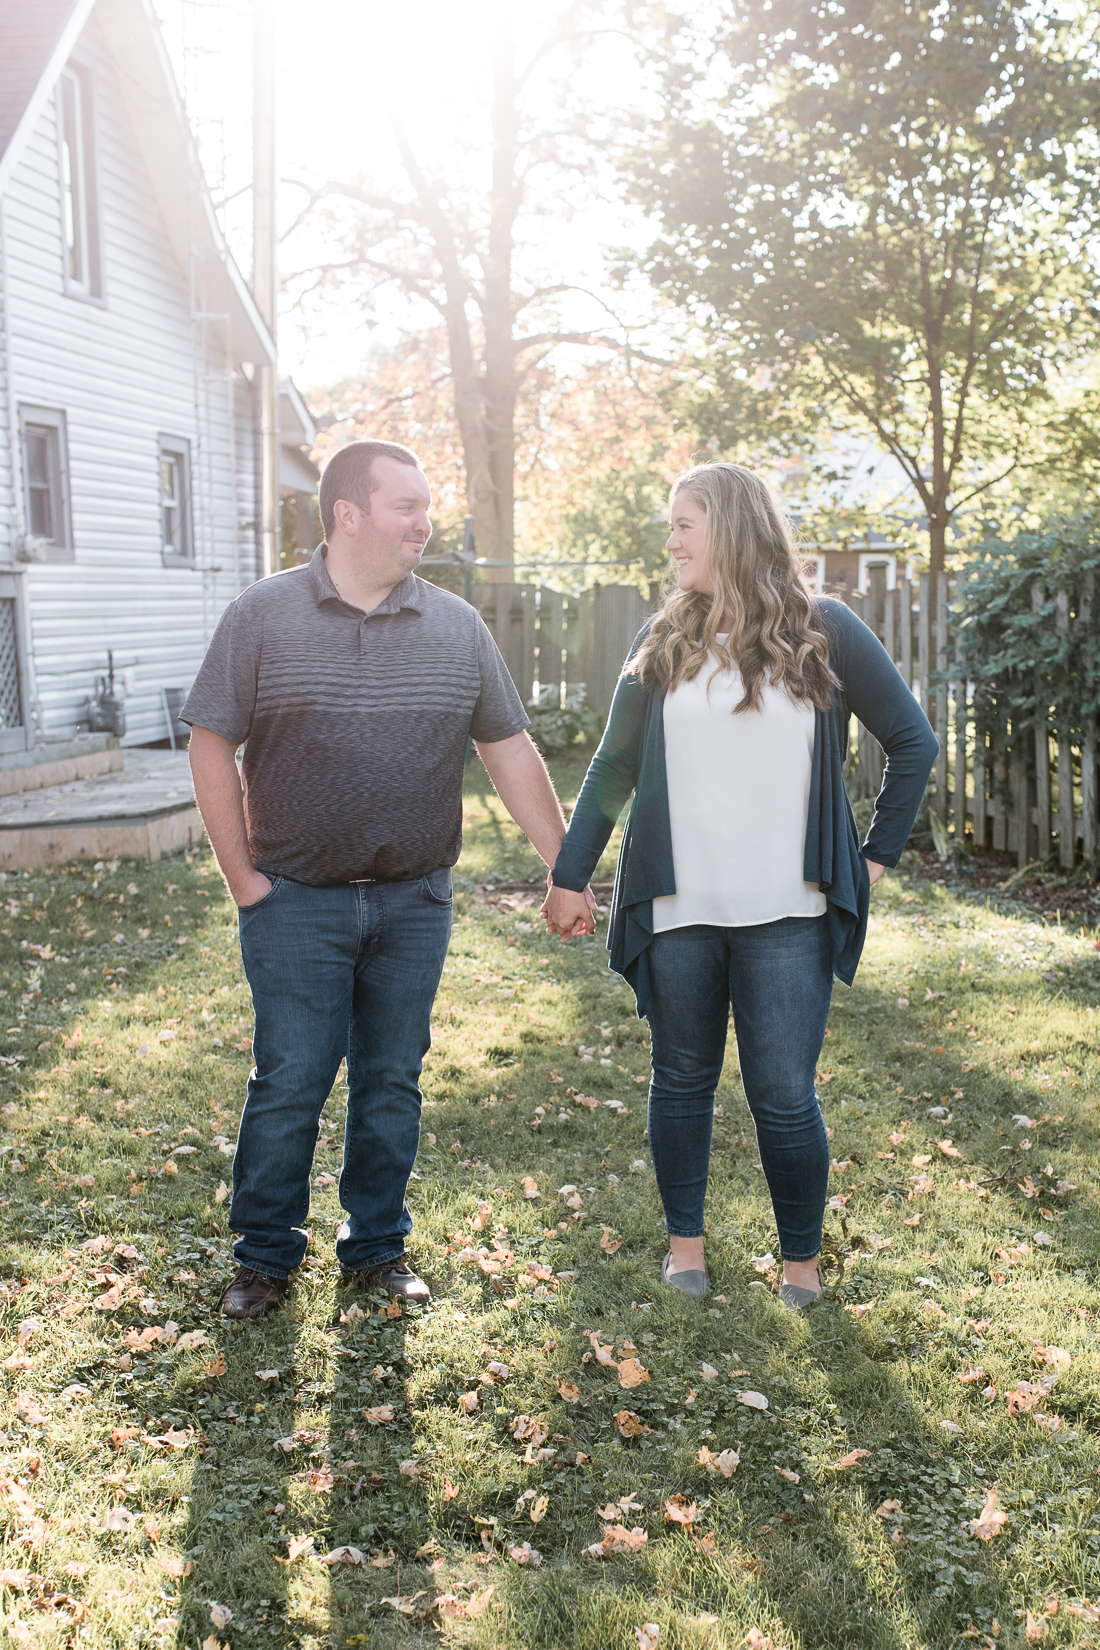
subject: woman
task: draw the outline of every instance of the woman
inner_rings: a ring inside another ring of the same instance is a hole
[[[819,1258],[830,1154],[814,1084],[835,973],[850,986],[863,948],[871,883],[901,858],[938,746],[929,724],[877,638],[841,602],[812,597],[786,522],[764,482],[741,466],[714,462],[687,470],[672,486],[670,549],[678,584],[634,643],[555,867],[543,914],[562,939],[594,930],[583,892],[630,793],[635,797],[620,852],[608,939],[612,967],[628,979],[652,1034],[649,1140],[671,1246],[661,1268],[665,1285],[696,1297],[710,1286],[702,1244],[714,1097],[722,1066],[731,1004],[741,1073],[775,1214],[784,1267],[779,1301],[797,1310],[820,1295]],[[884,781],[862,853],[842,777],[849,717],[853,712],[880,742],[887,757]]]

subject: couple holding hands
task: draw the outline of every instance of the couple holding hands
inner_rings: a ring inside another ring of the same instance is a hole
[[[714,1104],[732,1009],[740,1071],[776,1218],[784,1271],[778,1299],[795,1310],[815,1300],[830,1151],[814,1085],[834,976],[852,984],[865,937],[870,884],[901,857],[937,750],[933,731],[879,641],[845,605],[809,591],[787,521],[761,478],[737,464],[704,463],[678,476],[671,491],[669,547],[677,583],[634,642],[568,828],[500,653],[473,607],[414,575],[430,535],[430,488],[414,454],[392,442],[360,441],[336,451],[322,474],[320,500],[325,539],[309,563],[249,586],[224,613],[184,709],[197,802],[239,914],[241,950],[255,1010],[254,1061],[235,1154],[230,1219],[238,1267],[221,1300],[225,1316],[251,1319],[277,1307],[306,1250],[310,1177],[323,1105],[346,1058],[348,1098],[336,1257],[355,1283],[424,1303],[431,1292],[404,1259],[411,1218],[404,1199],[420,1136],[420,1073],[451,928],[451,868],[460,854],[463,762],[471,737],[501,799],[551,871],[543,915],[562,940],[594,932],[590,879],[623,809],[630,799],[609,919],[610,965],[630,982],[652,1038],[648,1136],[670,1244],[660,1269],[664,1285],[696,1298],[710,1287],[702,1240]],[[873,820],[862,849],[844,786],[843,765],[852,713],[878,738],[888,760]]]

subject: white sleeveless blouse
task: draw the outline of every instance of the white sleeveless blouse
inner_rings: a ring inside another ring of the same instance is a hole
[[[740,672],[722,672],[706,687],[718,662],[713,653],[695,679],[666,695],[662,712],[676,895],[653,899],[653,930],[658,933],[689,925],[751,926],[789,917],[821,917],[827,902],[816,884],[802,879],[815,729],[814,707],[766,684],[761,709],[732,714],[744,694]]]

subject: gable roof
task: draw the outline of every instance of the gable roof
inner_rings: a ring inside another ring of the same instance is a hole
[[[35,0],[32,6],[25,0],[0,0],[0,190],[5,180],[3,166],[9,152],[19,153],[40,115],[92,9],[95,0]]]
[[[0,196],[4,190],[94,8],[112,57],[120,67],[118,82],[141,156],[153,183],[174,253],[185,271],[196,258],[204,310],[211,314],[225,309],[235,358],[274,365],[276,346],[220,229],[151,0],[11,0],[0,0]]]

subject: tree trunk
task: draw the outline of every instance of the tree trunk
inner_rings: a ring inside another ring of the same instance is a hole
[[[485,342],[483,390],[484,420],[488,452],[487,513],[490,519],[482,525],[474,506],[475,522],[485,554],[510,563],[514,560],[514,422],[517,385],[513,329],[514,322],[512,284],[513,229],[521,192],[515,174],[517,131],[516,88],[513,65],[511,0],[502,0],[492,11],[493,41],[492,171],[488,249],[482,261],[484,280],[483,318]],[[491,569],[492,579],[507,582],[514,576],[510,567]]]
[[[947,513],[941,503],[933,511],[929,512],[929,568],[932,573],[941,573],[944,569],[947,520]]]

